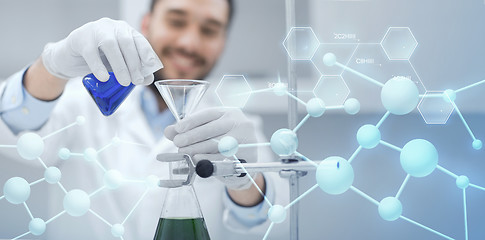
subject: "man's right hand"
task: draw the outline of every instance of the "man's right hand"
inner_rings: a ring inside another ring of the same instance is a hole
[[[149,43],[145,37],[127,24],[126,22],[113,20],[106,18],[85,24],[72,32],[64,39],[58,42],[47,44],[41,56],[43,65],[48,72],[54,76],[63,79],[67,79],[75,77],[84,76],[92,72],[100,81],[106,81],[110,78],[105,64],[109,63],[119,83],[124,86],[128,86],[130,83],[147,85],[152,83],[154,79],[153,73],[163,67],[161,62]]]

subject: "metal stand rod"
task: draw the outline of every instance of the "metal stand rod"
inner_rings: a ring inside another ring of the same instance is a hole
[[[296,71],[295,66],[288,54],[288,91],[297,97],[297,92]],[[298,105],[297,101],[292,98],[288,97],[288,125],[289,129],[293,129],[297,124],[297,109]],[[295,24],[295,4],[294,0],[286,0],[286,17],[287,33],[289,33]],[[289,38],[287,43],[289,48],[296,48],[296,43],[293,38]]]
[[[312,171],[317,169],[313,163],[307,162],[284,163],[280,162],[269,162],[265,163],[239,163],[235,165],[235,172],[239,174],[245,172],[244,169],[249,173],[258,172],[278,172],[283,170],[288,171]],[[313,162],[318,165],[320,161]]]
[[[292,201],[299,196],[299,178],[300,174],[296,171],[281,171],[280,176],[289,178],[290,201]],[[290,210],[290,240],[297,240],[299,235],[298,232],[298,220],[299,204],[295,203]],[[295,25],[295,0],[285,0],[286,12],[286,20],[287,34]],[[288,91],[292,92],[296,96],[297,92],[296,75],[295,67],[291,60],[291,59],[288,55]],[[297,101],[289,97],[288,98],[288,121],[289,129],[293,129],[297,123]],[[296,43],[292,39],[288,39],[288,47],[292,48],[296,47]]]

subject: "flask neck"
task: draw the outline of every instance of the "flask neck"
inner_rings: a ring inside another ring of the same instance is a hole
[[[199,203],[192,185],[185,185],[180,187],[174,188],[169,188],[166,195],[160,218],[171,219],[177,218],[178,219],[188,219],[203,218]]]

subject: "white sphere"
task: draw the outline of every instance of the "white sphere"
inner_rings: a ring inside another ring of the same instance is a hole
[[[330,67],[335,65],[337,61],[336,56],[335,54],[331,53],[326,53],[323,58],[323,62],[325,65]]]
[[[46,225],[45,221],[39,218],[33,218],[29,223],[29,229],[30,233],[36,236],[42,235],[45,231],[46,229]]]
[[[322,161],[319,165],[316,172],[316,179],[319,186],[323,191],[329,194],[336,195],[341,194],[347,191],[352,185],[354,178],[354,173],[353,169],[351,165],[348,161],[341,157],[335,156],[331,156]]]
[[[312,117],[319,117],[323,115],[325,111],[326,110],[324,101],[319,98],[312,98],[307,102],[306,109],[308,114]]]
[[[114,224],[111,229],[111,232],[114,237],[118,238],[123,236],[125,230],[123,225],[119,224]]]
[[[472,146],[475,150],[480,150],[483,146],[483,144],[481,140],[477,139],[473,141]]]
[[[64,209],[68,214],[72,216],[77,217],[81,216],[88,212],[90,208],[90,200],[89,195],[85,192],[81,190],[77,189],[68,192],[65,196],[63,201],[63,205]]]
[[[347,99],[344,104],[344,108],[345,112],[351,115],[353,115],[357,114],[360,110],[360,103],[357,99],[353,98],[349,98],[351,99]]]
[[[44,149],[44,142],[42,138],[37,134],[33,133],[25,133],[18,139],[17,144],[17,150],[20,156],[25,159],[28,160],[33,160],[38,158],[43,153]]]
[[[273,92],[278,96],[282,96],[286,94],[287,92],[287,85],[285,83],[279,82],[277,83],[273,86]]]
[[[123,177],[121,173],[119,171],[115,170],[110,170],[106,172],[104,176],[104,183],[107,188],[112,189],[116,189],[121,185],[123,181]]]
[[[23,203],[30,197],[31,189],[29,184],[24,178],[18,177],[13,177],[8,180],[5,184],[3,189],[4,193],[4,195],[7,201],[13,204],[19,204]]]
[[[276,131],[272,136],[270,141],[270,145],[273,151],[277,154],[281,156],[288,156],[292,154],[297,150],[298,146],[298,139],[296,133],[291,130],[283,128]]]
[[[423,177],[427,176],[433,172],[437,168],[439,156],[438,157],[438,152],[434,145],[428,141],[423,139],[414,139],[409,142],[403,147],[400,155],[400,159],[401,165],[404,171],[414,177]]]
[[[87,148],[86,150],[85,148],[84,155],[84,159],[89,162],[92,162],[97,160],[97,151],[93,148]]]
[[[86,120],[84,116],[78,116],[76,119],[76,123],[79,125],[83,125],[84,124]]]
[[[279,223],[283,222],[286,218],[287,212],[286,214],[286,210],[283,206],[279,205],[274,205],[269,209],[268,214],[268,218],[274,223]]]
[[[218,149],[221,154],[226,157],[230,157],[234,156],[237,152],[239,147],[238,142],[234,137],[230,136],[226,136],[221,139],[220,140],[218,144]]]
[[[70,158],[71,153],[69,149],[65,148],[61,148],[58,153],[59,158],[63,159],[61,160],[66,160]]]
[[[386,110],[395,115],[404,115],[409,113],[415,109],[419,102],[419,91],[415,83],[409,79],[404,77],[399,76],[391,79],[386,82],[383,87],[381,91],[381,100]]]
[[[457,187],[462,189],[466,189],[469,186],[470,182],[468,177],[463,175],[462,175],[458,177],[457,176],[456,183]]]
[[[49,167],[49,168],[45,170],[44,177],[46,181],[47,182],[51,184],[55,184],[59,182],[61,178],[62,175],[60,170],[56,167]]]
[[[386,197],[379,203],[378,210],[379,214],[384,220],[389,221],[393,221],[397,219],[401,216],[402,212],[402,205],[400,201],[397,198],[393,197]]]
[[[365,126],[360,127],[357,133],[356,137],[359,144],[361,146],[366,149],[370,149],[374,148],[380,143],[381,139],[381,134],[379,129],[375,126],[370,124],[363,125]]]

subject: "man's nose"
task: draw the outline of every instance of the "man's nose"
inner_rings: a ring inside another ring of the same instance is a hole
[[[195,26],[191,26],[185,30],[180,36],[177,42],[178,42],[178,48],[183,48],[186,52],[191,53],[196,53],[200,44],[201,44],[201,37],[197,27]]]

